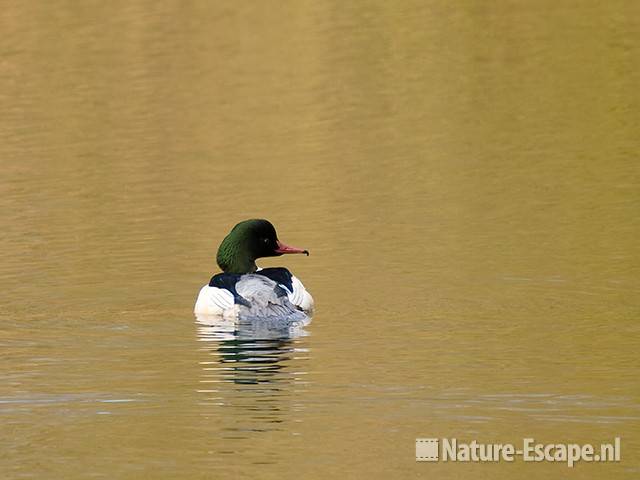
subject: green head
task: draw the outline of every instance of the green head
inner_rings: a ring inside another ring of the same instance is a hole
[[[223,272],[240,274],[251,273],[257,270],[255,260],[259,258],[278,256],[285,254],[302,253],[309,255],[308,251],[294,247],[287,246],[278,240],[275,228],[269,221],[262,219],[252,219],[238,223],[224,239],[220,245],[217,254],[217,263]]]

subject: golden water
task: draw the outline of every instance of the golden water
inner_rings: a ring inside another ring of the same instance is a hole
[[[381,2],[80,2],[6,2],[0,10],[0,476],[4,479],[273,478],[637,478],[640,474],[640,269],[640,65],[640,10],[637,2]],[[261,264],[289,266],[315,296],[317,312],[306,336],[277,340],[225,339],[195,325],[191,311],[196,293],[214,271],[216,246],[236,221],[255,216],[271,219],[283,241],[309,249],[312,255],[269,259]],[[487,464],[415,463],[415,437],[446,437],[502,443],[533,437],[543,442],[602,443],[622,436],[621,464]]]

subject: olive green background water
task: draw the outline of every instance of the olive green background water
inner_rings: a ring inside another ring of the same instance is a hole
[[[2,479],[273,478],[637,478],[640,474],[640,270],[640,64],[640,9],[637,2],[470,2],[74,2],[3,2],[0,15],[0,470]],[[198,290],[214,272],[216,245],[237,221],[253,217],[270,218],[283,241],[309,249],[312,255],[263,260],[290,268],[314,295],[318,311],[305,336],[278,340],[235,339],[196,325],[191,311]],[[489,464],[415,463],[415,437],[455,437],[463,441],[520,443],[525,436],[544,442],[608,443],[622,436],[622,462],[615,464]]]

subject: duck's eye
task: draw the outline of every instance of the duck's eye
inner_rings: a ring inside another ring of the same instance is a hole
[[[268,238],[264,238],[263,241],[265,244],[269,244],[269,240]]]

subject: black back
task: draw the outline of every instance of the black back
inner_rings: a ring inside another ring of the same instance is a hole
[[[292,276],[291,272],[287,269],[283,267],[273,267],[269,268],[266,268],[254,273],[262,275],[272,280],[278,284],[285,286],[289,291],[291,293],[293,293]]]

